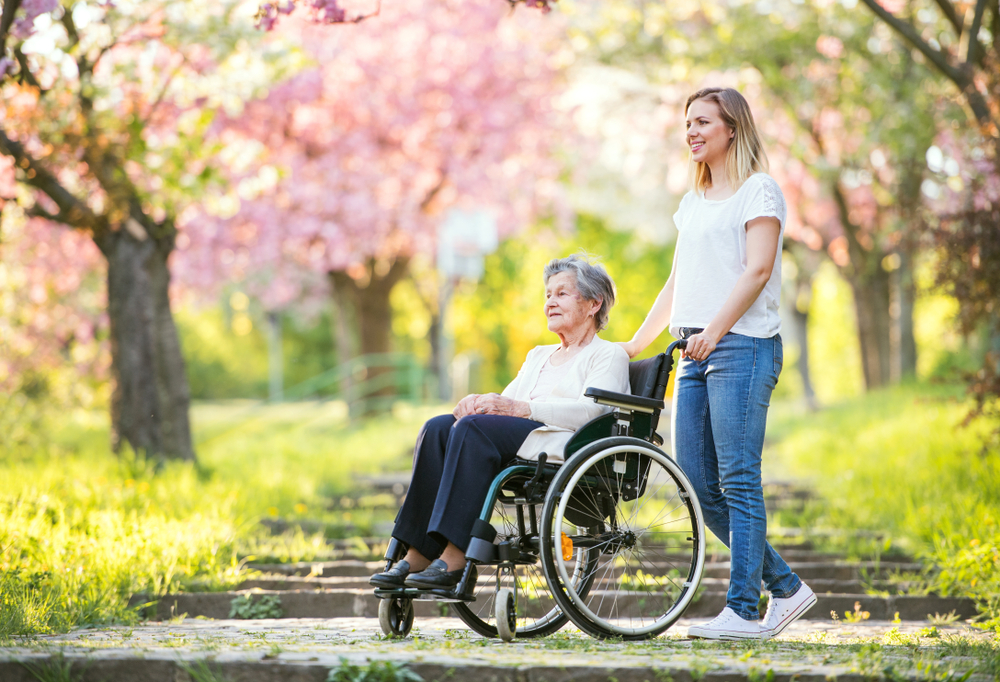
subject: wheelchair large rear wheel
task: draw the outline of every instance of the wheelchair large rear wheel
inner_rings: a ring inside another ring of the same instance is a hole
[[[548,490],[542,515],[541,554],[546,579],[565,586],[552,594],[562,611],[583,631],[600,638],[647,639],[663,632],[678,619],[693,598],[704,570],[705,534],[700,506],[688,480],[676,462],[649,442],[629,437],[611,437],[591,443],[561,467]],[[596,555],[582,579],[570,580],[576,567],[563,561],[555,550],[571,543]],[[573,589],[577,581],[590,587],[588,593]],[[590,529],[583,533],[571,531],[581,526]]]
[[[544,636],[555,632],[565,625],[568,619],[559,608],[544,574],[539,556],[538,522],[543,504],[516,503],[508,493],[496,501],[490,523],[498,532],[496,543],[517,538],[521,546],[521,557],[512,570],[494,565],[478,565],[479,578],[473,593],[475,602],[454,602],[452,606],[460,618],[476,632],[486,637],[500,637],[496,622],[496,595],[506,588],[515,594],[516,638],[527,638]],[[586,595],[588,587],[583,576],[593,576],[597,554],[581,548],[566,563],[565,574],[577,593]]]

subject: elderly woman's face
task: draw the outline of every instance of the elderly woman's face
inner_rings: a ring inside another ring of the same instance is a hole
[[[580,294],[577,288],[575,274],[564,271],[551,276],[546,285],[546,295],[545,312],[548,322],[548,330],[558,334],[571,333],[580,331],[588,325],[593,326],[593,316],[600,308],[600,301],[589,301]]]

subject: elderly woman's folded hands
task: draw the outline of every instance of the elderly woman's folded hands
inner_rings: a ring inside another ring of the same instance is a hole
[[[502,396],[496,393],[488,393],[486,394],[473,394],[465,397],[457,404],[453,412],[456,419],[460,419],[465,416],[473,414],[486,414],[530,418],[531,412],[529,404],[525,401],[516,400]]]

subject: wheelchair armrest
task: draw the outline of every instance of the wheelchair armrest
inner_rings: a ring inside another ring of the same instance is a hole
[[[614,407],[648,413],[653,413],[664,409],[664,402],[660,400],[615,392],[591,387],[586,389],[585,396],[593,398],[597,403]]]

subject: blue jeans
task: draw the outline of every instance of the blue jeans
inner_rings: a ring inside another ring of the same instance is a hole
[[[766,518],[761,479],[761,459],[769,401],[782,367],[783,351],[780,337],[756,338],[731,333],[724,336],[715,349],[704,361],[681,359],[676,372],[672,416],[673,451],[678,462],[693,484],[709,528],[731,551],[731,564],[727,606],[746,620],[759,620],[758,606],[762,579],[773,597],[786,598],[798,591],[801,581],[766,540]]]

